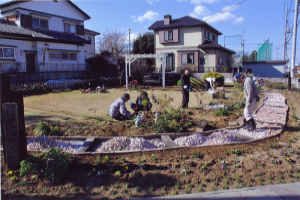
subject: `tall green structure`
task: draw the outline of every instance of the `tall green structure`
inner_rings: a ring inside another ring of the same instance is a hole
[[[258,51],[257,56],[257,61],[269,61],[273,59],[273,43],[271,43],[270,44],[269,39],[264,42],[266,43],[264,43],[259,47],[257,53]]]

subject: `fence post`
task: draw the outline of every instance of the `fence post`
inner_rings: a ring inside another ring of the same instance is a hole
[[[20,160],[25,160],[27,156],[27,144],[26,133],[25,124],[24,111],[23,92],[24,91],[12,91],[14,92],[10,92],[10,101],[12,102],[16,102],[17,104],[17,114],[18,126],[19,132],[18,130],[19,144],[20,156]]]
[[[9,169],[13,169],[14,170],[19,169],[20,165],[20,157],[19,140],[19,136],[18,115],[18,108],[17,103],[5,103],[1,106],[3,107],[4,121],[4,126],[5,144],[4,148],[5,150],[6,158],[6,162]]]

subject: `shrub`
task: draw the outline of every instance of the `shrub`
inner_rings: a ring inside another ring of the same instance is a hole
[[[38,155],[31,155],[25,160],[21,162],[21,166],[20,175],[21,176],[29,174],[35,174],[40,173],[40,175],[53,182],[59,182],[69,171],[69,167],[73,161],[73,155],[68,153],[62,152],[61,148],[53,148],[49,150],[42,153]]]
[[[205,85],[203,81],[201,80],[190,77],[190,81],[193,88],[202,89],[200,88],[205,88]],[[177,85],[177,86],[181,86],[181,80],[182,79],[178,80]]]
[[[223,116],[228,115],[228,111],[226,109],[222,108],[218,108],[215,113],[216,118],[218,116]]]
[[[224,86],[225,79],[223,75],[221,73],[217,72],[209,72],[202,77],[203,82],[206,78],[211,77],[215,77],[216,79],[216,86],[221,87],[219,86]]]
[[[54,135],[58,136],[61,135],[61,131],[59,127],[56,125],[51,131],[49,134],[50,135]]]
[[[35,128],[35,134],[38,136],[47,136],[49,135],[51,131],[51,127],[48,123],[40,121],[38,125]]]

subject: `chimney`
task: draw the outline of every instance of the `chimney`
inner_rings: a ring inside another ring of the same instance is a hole
[[[172,18],[171,15],[164,15],[164,25],[170,25],[171,23]]]

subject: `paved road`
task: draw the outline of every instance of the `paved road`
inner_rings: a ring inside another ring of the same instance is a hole
[[[219,191],[214,192],[198,193],[183,195],[172,196],[158,197],[152,199],[196,199],[219,200],[300,200],[300,182],[297,183],[291,183],[276,185],[272,185],[259,187],[255,187],[239,189]]]

